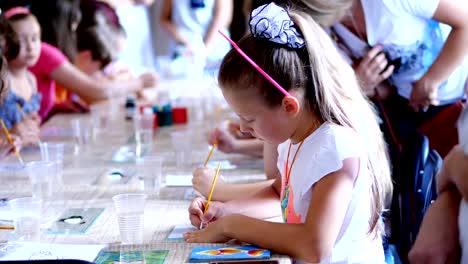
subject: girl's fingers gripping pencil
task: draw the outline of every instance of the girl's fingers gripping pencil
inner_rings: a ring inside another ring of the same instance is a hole
[[[221,163],[219,163],[216,172],[215,177],[213,179],[209,195],[206,203],[205,206],[203,214],[207,214],[206,213],[209,207],[211,200],[214,189],[217,179],[217,178],[219,174]],[[202,229],[204,224],[202,220],[200,226],[199,230],[200,229]]]
[[[12,144],[15,154],[22,165],[24,165],[24,162],[19,152],[16,147],[15,148],[14,142],[3,120],[1,119],[0,118],[0,122],[9,143]]]

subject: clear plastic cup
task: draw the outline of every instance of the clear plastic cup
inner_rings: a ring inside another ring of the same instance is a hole
[[[32,194],[34,198],[39,199],[46,199],[52,196],[52,186],[57,167],[56,163],[47,161],[35,161],[27,163],[26,168],[28,174],[30,178],[32,186]]]
[[[145,113],[141,114],[137,112],[133,117],[134,126],[135,130],[136,152],[136,158],[140,158],[146,153],[150,153],[152,148],[153,138],[153,133],[154,115],[151,113]]]
[[[162,182],[162,170],[163,158],[158,156],[147,156],[137,160],[137,169],[140,179],[143,179],[143,189],[145,193],[154,195],[159,196],[160,191]]]
[[[89,122],[85,120],[79,119],[75,119],[71,121],[71,125],[73,133],[74,143],[74,153],[75,155],[80,153],[84,151],[87,145],[90,143],[92,134],[92,128]]]
[[[171,133],[171,139],[173,148],[175,153],[176,167],[179,169],[186,169],[190,167],[192,163],[192,136],[191,132],[187,131],[175,131]]]
[[[120,194],[113,197],[113,199],[117,214],[121,240],[122,244],[139,244],[143,243],[144,219],[144,212],[145,204],[147,196],[141,193],[132,193],[128,194]]]
[[[40,220],[42,208],[42,201],[39,199],[28,197],[20,198],[9,201],[10,206],[14,216],[14,226],[15,230],[14,235],[17,240],[38,241],[40,237]]]
[[[109,100],[109,104],[94,104],[90,106],[92,132],[93,141],[96,142],[101,135],[106,133],[107,129],[111,126],[112,121],[115,120],[118,112],[118,103],[113,99]]]
[[[61,186],[63,183],[63,166],[65,147],[65,143],[47,142],[41,142],[40,145],[42,160],[45,161],[54,163],[54,170],[49,172],[52,174],[52,181],[54,186]]]

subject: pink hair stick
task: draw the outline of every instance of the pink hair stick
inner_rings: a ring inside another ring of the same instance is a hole
[[[222,32],[219,30],[218,32],[238,51],[240,55],[244,57],[249,63],[269,81],[279,90],[286,96],[291,96],[286,90],[271,77],[262,69],[246,54],[240,49],[236,43]]]

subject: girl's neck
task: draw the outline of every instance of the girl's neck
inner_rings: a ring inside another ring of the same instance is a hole
[[[291,143],[296,144],[301,142],[319,128],[323,122],[319,119],[312,113],[308,111],[305,111],[307,112],[299,116],[296,123],[297,123],[296,129],[290,138],[291,142]]]
[[[9,74],[10,74],[16,78],[21,77],[25,77],[27,73],[27,68],[25,67],[18,67],[10,66],[9,69]]]

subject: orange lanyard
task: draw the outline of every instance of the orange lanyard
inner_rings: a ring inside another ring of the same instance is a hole
[[[285,167],[286,171],[285,172],[285,186],[288,186],[289,184],[290,176],[292,168],[295,162],[297,156],[305,140],[313,131],[316,126],[312,126],[307,132],[306,135],[301,141],[294,155],[291,165],[288,170],[288,166],[290,154],[292,143],[290,142],[288,150],[286,162]]]

